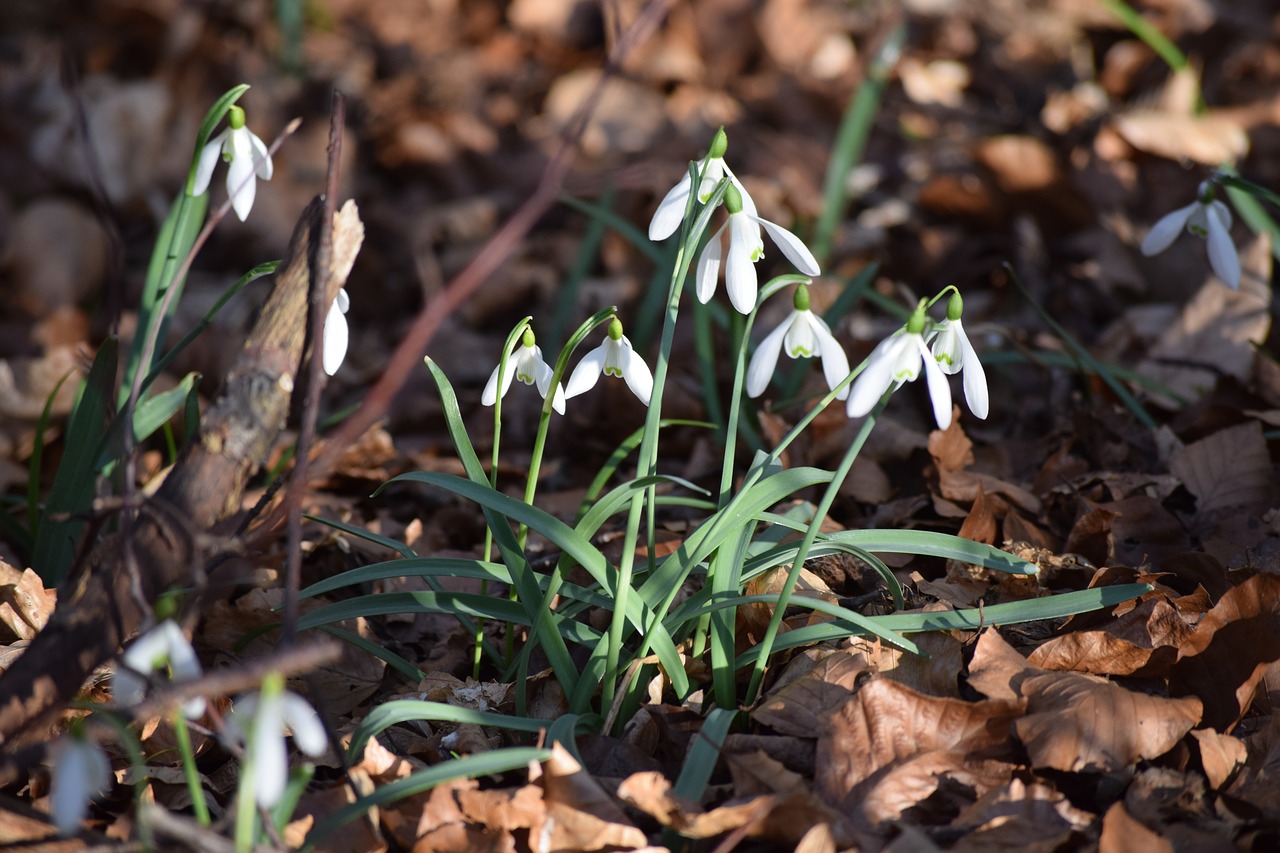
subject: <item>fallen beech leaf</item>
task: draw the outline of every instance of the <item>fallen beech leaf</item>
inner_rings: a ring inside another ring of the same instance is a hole
[[[1046,784],[1034,783],[1029,785],[1019,778],[1012,778],[1006,786],[990,791],[960,813],[952,822],[952,827],[980,827],[985,828],[1013,824],[1030,831],[1025,843],[1033,843],[1043,838],[1040,831],[1048,831],[1052,838],[1059,829],[1082,829],[1091,825],[1096,820],[1096,816],[1073,806],[1065,795]]]
[[[735,794],[740,797],[747,797],[765,793],[788,793],[808,790],[808,781],[806,777],[789,769],[786,765],[759,749],[748,752],[725,753],[723,757],[733,779]]]
[[[989,699],[1013,701],[1022,698],[1021,685],[1024,678],[1040,671],[1030,665],[1026,658],[1012,648],[995,628],[985,628],[979,636],[968,669],[967,681],[970,686]]]
[[[0,641],[7,642],[13,639],[29,640],[44,627],[56,604],[57,589],[46,589],[39,576],[30,568],[20,571],[0,558],[0,623],[13,636]]]
[[[1171,843],[1138,821],[1127,811],[1123,802],[1116,802],[1108,810],[1103,818],[1101,834],[1098,847],[1099,853],[1129,853],[1136,850],[1141,850],[1145,853],[1172,853],[1173,847]]]
[[[875,669],[880,675],[928,695],[944,697],[959,698],[958,675],[962,668],[962,642],[949,632],[924,632],[913,637],[922,654],[916,654],[885,645],[873,648],[874,644],[862,638],[853,639],[850,647],[874,659]],[[946,606],[934,604],[924,608],[925,612],[947,610]]]
[[[1202,705],[1197,698],[1169,699],[1134,692],[1100,678],[1074,673],[1042,673],[1025,678],[1020,688],[1028,703],[1028,715],[1013,722],[1018,737],[1027,749],[1033,767],[1046,767],[1069,772],[1116,772],[1141,759],[1155,758],[1171,749],[1201,718]]]
[[[1197,499],[1197,514],[1202,517],[1225,510],[1257,506],[1267,503],[1271,494],[1271,476],[1270,461],[1260,422],[1251,421],[1220,431],[1176,451],[1170,462],[1171,470]]]
[[[1175,608],[1163,598],[1152,598],[1095,630],[1075,630],[1050,640],[1035,649],[1028,658],[1029,664],[1048,670],[1085,672],[1100,675],[1133,675],[1143,677],[1165,677],[1177,657],[1179,645],[1192,633],[1192,629]]]
[[[645,834],[632,825],[620,808],[560,743],[552,746],[552,755],[542,766],[541,785],[547,810],[530,829],[530,837],[535,838],[549,850],[571,850],[592,851],[616,848],[635,849],[647,846]]]
[[[826,652],[811,650],[788,666],[788,672],[800,661],[818,659],[801,677],[789,681],[784,673],[779,686],[774,688],[752,715],[757,722],[770,727],[779,733],[804,737],[813,737],[821,730],[826,719],[832,712],[844,704],[853,693],[858,677],[869,670],[867,660],[862,654],[843,651]]]
[[[1257,575],[1225,593],[1216,606],[1205,616],[1182,648],[1170,676],[1169,690],[1172,696],[1197,696],[1204,702],[1204,723],[1219,731],[1227,732],[1237,724],[1248,709],[1269,663],[1280,659],[1280,576]]]
[[[1025,707],[1021,701],[987,701],[972,703],[954,699],[929,697],[882,677],[868,682],[831,719],[818,744],[816,776],[820,793],[833,806],[866,819],[874,816],[864,809],[864,801],[882,781],[888,782],[893,769],[915,762],[915,767],[905,769],[899,784],[875,794],[876,816],[909,806],[908,799],[928,797],[945,776],[965,779],[964,783],[980,789],[999,775],[985,759],[1004,757],[1011,747],[1009,724]]]
[[[1248,750],[1244,742],[1232,736],[1219,733],[1209,729],[1197,729],[1191,733],[1198,745],[1202,767],[1211,788],[1218,789],[1227,784],[1238,769],[1244,765],[1248,757]]]

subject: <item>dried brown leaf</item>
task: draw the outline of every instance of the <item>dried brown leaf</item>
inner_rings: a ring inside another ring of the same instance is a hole
[[[1140,849],[1146,853],[1172,853],[1174,848],[1170,842],[1135,819],[1128,811],[1123,802],[1116,802],[1109,808],[1102,821],[1102,831],[1099,840],[1099,853],[1128,853]]]
[[[1110,772],[1124,769],[1138,760],[1154,758],[1170,750],[1200,719],[1202,707],[1198,698],[1167,699],[1131,691],[1100,678],[1074,673],[1044,673],[1030,676],[1022,682],[1021,691],[1028,701],[1028,715],[1013,722],[1017,735],[1026,748],[1033,767],[1046,767],[1069,772]]]
[[[1021,699],[1021,685],[1024,678],[1040,671],[1030,665],[1026,659],[1009,645],[995,628],[985,628],[979,636],[968,668],[967,683],[988,699],[1011,701]]]
[[[633,825],[614,801],[559,743],[552,746],[552,756],[543,764],[540,781],[547,810],[530,829],[530,836],[545,841],[548,849],[592,851],[616,848],[629,849],[644,848],[647,844],[646,835]]]
[[[801,676],[792,680],[786,679],[786,673],[766,699],[751,715],[756,721],[772,728],[779,733],[804,737],[814,737],[821,731],[827,717],[835,710],[843,705],[853,693],[858,677],[869,670],[867,660],[862,654],[843,651],[827,652],[809,651],[788,666],[789,670],[799,662],[817,659]]]
[[[1204,702],[1204,723],[1220,731],[1228,731],[1236,725],[1248,709],[1269,663],[1280,659],[1280,576],[1257,575],[1225,593],[1216,606],[1206,614],[1184,645],[1170,676],[1170,694],[1176,696],[1197,696]]]
[[[1270,460],[1260,424],[1254,420],[1218,432],[1182,448],[1176,452],[1170,462],[1171,470],[1197,499],[1197,511],[1202,516],[1226,510],[1259,506],[1267,503],[1271,494],[1271,477]]]
[[[1237,738],[1207,729],[1197,729],[1191,733],[1198,745],[1202,767],[1211,788],[1219,789],[1229,782],[1239,768],[1244,765],[1248,757],[1248,750],[1244,742]]]
[[[0,558],[0,624],[13,636],[0,638],[0,642],[8,642],[14,639],[29,640],[44,627],[54,609],[57,599],[57,589],[46,589],[39,576],[31,569],[18,570]]]
[[[1151,598],[1105,625],[1093,630],[1075,630],[1046,642],[1034,650],[1028,658],[1029,664],[1048,670],[1083,672],[1100,675],[1133,675],[1143,677],[1164,677],[1177,657],[1179,645],[1192,633],[1192,629],[1178,611],[1163,598]]]

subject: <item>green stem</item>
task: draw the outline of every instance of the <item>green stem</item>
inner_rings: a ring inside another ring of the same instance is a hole
[[[186,718],[180,705],[173,712],[173,725],[182,761],[185,778],[192,801],[192,806],[200,826],[209,827],[211,820],[209,810],[199,775]]]
[[[866,419],[827,486],[801,541],[765,634],[759,646],[760,652],[755,664],[745,697],[746,704],[750,705],[755,701],[771,651],[791,596],[810,549],[817,537],[822,524],[857,456],[874,426],[876,419],[893,391],[889,391],[874,410]]]

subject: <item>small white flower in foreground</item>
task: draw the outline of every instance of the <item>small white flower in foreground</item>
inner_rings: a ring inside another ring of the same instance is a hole
[[[951,423],[951,394],[946,378],[933,354],[927,348],[923,335],[927,322],[922,301],[910,318],[906,326],[881,342],[868,357],[864,371],[854,380],[847,403],[848,417],[860,417],[869,413],[887,391],[917,378],[923,365],[935,419],[940,429],[946,429]]]
[[[343,363],[348,348],[349,334],[348,326],[345,316],[350,307],[349,297],[344,289],[340,289],[327,314],[323,331],[322,350],[322,365],[326,375],[333,376]]]
[[[1164,216],[1153,226],[1141,245],[1143,255],[1151,256],[1166,250],[1184,230],[1206,240],[1210,264],[1217,277],[1233,289],[1239,287],[1240,269],[1238,254],[1230,236],[1232,216],[1226,204],[1215,198],[1214,187],[1210,181],[1204,181],[1199,185],[1196,201]]]
[[[267,146],[245,126],[244,109],[233,105],[227,112],[227,127],[219,134],[210,139],[201,152],[191,194],[198,197],[206,191],[219,158],[229,162],[226,186],[236,214],[242,222],[246,219],[253,205],[256,191],[255,175],[265,181],[271,179],[273,172],[272,162]]]
[[[122,666],[116,670],[113,683],[114,696],[118,704],[125,707],[135,706],[143,700],[147,683],[146,677],[157,671],[169,670],[174,681],[187,681],[200,677],[202,670],[194,650],[180,627],[175,622],[166,619],[139,637],[121,655]],[[196,696],[183,704],[183,714],[192,719],[199,717],[205,712],[205,699]]]
[[[756,208],[748,193],[724,160],[724,155],[727,149],[727,136],[722,126],[713,138],[708,153],[701,163],[699,170],[700,177],[698,199],[701,204],[706,202],[721,179],[727,176],[742,195],[743,206],[751,215],[756,215]],[[681,180],[669,191],[660,203],[651,220],[649,227],[649,238],[655,242],[663,240],[675,233],[684,217],[692,182],[687,170]]]
[[[963,299],[958,292],[954,292],[948,302],[946,320],[936,326],[932,338],[931,351],[943,373],[948,374],[962,373],[963,387],[967,404],[974,415],[985,420],[989,411],[989,395],[984,369],[962,326]]]
[[[729,232],[729,247],[725,273],[726,287],[731,303],[741,314],[749,314],[755,307],[758,284],[755,263],[764,256],[764,244],[761,234],[762,227],[791,263],[805,275],[816,276],[820,274],[819,266],[813,255],[798,237],[775,223],[763,219],[746,209],[742,196],[734,185],[730,185],[724,196],[728,219],[710,239],[699,258],[696,276],[696,292],[699,300],[705,304],[712,297],[719,275],[722,253],[721,235],[727,228]]]
[[[279,802],[287,784],[289,769],[285,732],[290,731],[299,750],[315,758],[326,753],[328,743],[324,727],[312,706],[300,696],[285,689],[283,677],[278,673],[271,673],[264,679],[261,691],[238,698],[225,722],[226,734],[246,747],[246,763],[252,766],[254,798],[260,806],[270,808]]]
[[[509,353],[502,379],[502,386],[499,394],[498,383],[499,365],[491,374],[482,394],[482,405],[493,406],[499,397],[505,397],[511,386],[513,378],[517,378],[524,384],[535,385],[541,396],[546,399],[554,371],[545,361],[531,329],[526,328],[520,340]],[[553,408],[557,413],[564,414],[566,396],[562,385],[557,383],[552,402]]]
[[[846,354],[832,334],[827,324],[810,310],[810,297],[807,286],[800,285],[795,291],[793,304],[794,309],[789,316],[758,345],[749,365],[746,377],[746,389],[749,397],[756,397],[764,392],[774,372],[780,352],[784,349],[790,358],[818,356],[821,360],[825,379],[829,388],[833,389],[848,376],[850,369]],[[850,391],[846,388],[838,395],[839,399],[846,399]]]
[[[572,398],[593,388],[602,374],[624,379],[633,393],[647,406],[650,401],[653,385],[652,373],[642,358],[635,352],[629,340],[624,336],[621,322],[615,317],[610,322],[607,336],[604,342],[585,356],[575,368],[567,383],[565,397]]]
[[[56,740],[50,747],[52,769],[49,799],[51,818],[59,833],[67,836],[77,832],[87,812],[91,798],[109,786],[112,776],[109,762],[105,754],[76,724],[71,730]]]

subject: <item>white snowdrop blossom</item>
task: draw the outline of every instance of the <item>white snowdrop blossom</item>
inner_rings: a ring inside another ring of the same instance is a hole
[[[121,656],[122,666],[115,671],[113,689],[116,702],[125,707],[135,706],[143,700],[147,683],[146,677],[158,671],[169,670],[174,681],[188,681],[200,677],[202,670],[194,650],[180,627],[174,621],[166,619],[136,639]],[[205,700],[201,697],[195,697],[183,703],[183,713],[193,720],[204,714]]]
[[[317,713],[304,698],[285,689],[283,677],[274,672],[267,675],[259,692],[247,694],[236,699],[232,712],[225,720],[225,734],[246,748],[246,770],[252,773],[253,797],[259,805],[269,808],[278,803],[287,785],[289,766],[285,732],[290,731],[299,750],[312,757],[322,756],[328,748],[327,736]]]
[[[210,139],[201,152],[198,162],[191,195],[200,196],[208,189],[213,172],[219,159],[225,160],[229,165],[226,184],[236,214],[242,222],[246,219],[253,205],[256,191],[256,178],[270,180],[273,173],[273,164],[267,147],[262,140],[245,126],[244,109],[233,105],[227,112],[227,127],[219,134]]]
[[[105,754],[77,725],[57,740],[49,747],[52,767],[49,802],[52,821],[60,834],[71,835],[78,831],[86,815],[91,799],[110,785],[112,778],[110,764]]]
[[[348,348],[349,336],[348,324],[344,315],[348,312],[350,305],[349,297],[344,288],[340,288],[327,314],[323,331],[322,350],[322,366],[327,376],[333,376],[343,363]]]
[[[493,406],[499,397],[505,397],[511,386],[513,378],[517,378],[524,384],[535,385],[541,396],[546,399],[555,372],[545,361],[531,329],[526,328],[521,338],[508,355],[506,367],[502,372],[502,388],[498,388],[499,369],[501,364],[492,372],[482,393],[482,405]],[[562,385],[557,382],[552,400],[553,410],[564,415],[566,395]]]
[[[944,374],[962,373],[962,383],[967,405],[974,415],[984,420],[989,412],[989,394],[984,370],[978,357],[963,328],[961,318],[963,310],[963,299],[956,291],[948,300],[947,319],[935,326],[932,335],[931,351],[939,366]]]
[[[760,342],[750,362],[746,377],[746,389],[749,397],[757,397],[764,392],[774,372],[780,352],[784,350],[790,358],[818,356],[821,360],[824,377],[829,388],[833,389],[848,376],[850,369],[846,354],[832,334],[827,324],[810,310],[810,298],[807,286],[800,285],[796,290],[793,299],[793,312]],[[838,394],[838,399],[846,399],[850,390],[846,388]]]
[[[750,214],[756,215],[756,208],[745,188],[730,169],[723,158],[727,148],[727,136],[722,126],[714,136],[707,155],[700,163],[698,201],[705,204],[721,180],[727,176],[742,196],[743,206]],[[691,175],[686,171],[681,180],[666,194],[653,215],[649,227],[649,238],[656,242],[668,238],[678,230],[685,214],[692,183]]]
[[[1164,216],[1152,227],[1140,247],[1144,255],[1151,256],[1165,251],[1184,230],[1206,240],[1210,264],[1217,277],[1233,289],[1238,288],[1241,274],[1238,254],[1230,236],[1232,216],[1226,204],[1216,199],[1212,182],[1204,181],[1199,185],[1196,201]]]
[[[606,338],[602,344],[587,354],[575,368],[567,383],[565,394],[567,398],[572,398],[593,388],[602,374],[624,379],[628,386],[638,399],[647,406],[650,402],[653,386],[653,376],[646,363],[634,350],[631,343],[624,335],[621,322],[615,317],[610,322]]]
[[[760,217],[746,208],[741,193],[732,185],[727,188],[724,196],[728,219],[710,239],[699,258],[696,276],[696,293],[700,302],[707,303],[714,293],[722,258],[721,233],[729,229],[729,245],[725,273],[726,287],[731,302],[736,310],[748,315],[755,307],[758,285],[755,263],[765,255],[761,230],[767,233],[791,263],[805,275],[816,276],[820,274],[819,266],[813,255],[800,239],[784,228]]]
[[[847,402],[848,417],[860,417],[869,413],[885,393],[917,378],[923,366],[935,419],[940,429],[946,429],[951,423],[951,394],[946,378],[934,356],[927,347],[923,335],[927,323],[923,300],[905,326],[880,343],[868,357],[864,371],[854,380]]]

